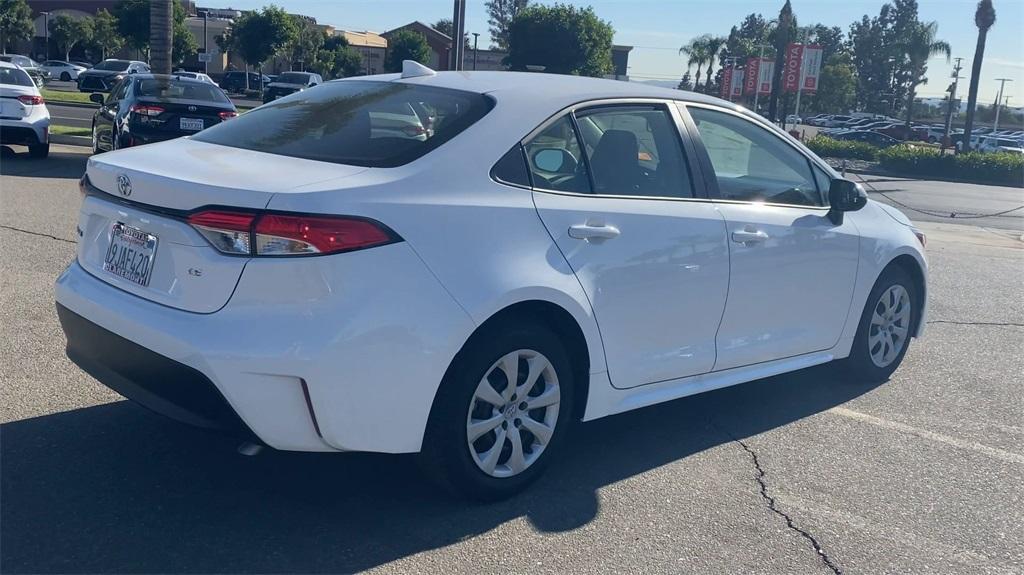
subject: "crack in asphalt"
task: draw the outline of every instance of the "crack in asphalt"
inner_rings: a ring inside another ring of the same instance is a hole
[[[71,240],[39,232],[32,231],[10,226],[0,224],[0,228],[23,233],[36,236],[43,237],[67,243],[76,244],[76,240]]]
[[[979,326],[1002,327],[1024,327],[1024,323],[1008,322],[976,322],[947,320],[931,320],[926,322],[926,324],[939,324],[960,325]]]
[[[816,538],[807,531],[797,526],[789,515],[779,509],[774,498],[768,494],[768,488],[765,480],[766,474],[756,453],[745,443],[736,437],[732,437],[733,441],[741,446],[750,457],[757,472],[755,479],[759,486],[761,496],[768,505],[769,510],[783,518],[788,528],[796,532],[809,541],[824,565],[836,575],[842,575],[841,569],[835,564]]]

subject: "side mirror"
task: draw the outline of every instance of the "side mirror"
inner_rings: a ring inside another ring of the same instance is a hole
[[[569,151],[558,148],[542,148],[533,153],[532,159],[534,166],[546,172],[567,174],[575,172],[577,165],[577,161]]]
[[[829,219],[836,225],[841,225],[843,221],[843,214],[847,212],[858,211],[867,204],[867,196],[862,187],[852,181],[843,179],[833,179],[830,184],[829,197],[830,209],[828,213]]]
[[[89,96],[89,100],[98,104],[104,104],[104,94],[92,92]]]

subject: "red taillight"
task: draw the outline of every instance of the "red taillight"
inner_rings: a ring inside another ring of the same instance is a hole
[[[257,255],[327,254],[364,248],[390,243],[393,239],[388,232],[376,223],[366,220],[348,217],[298,216],[278,214],[267,214],[259,218],[255,226]]]
[[[44,104],[44,100],[41,96],[31,95],[22,95],[17,98],[22,104],[29,105],[40,105]]]
[[[426,129],[420,125],[407,125],[402,128],[403,132],[410,136],[416,136],[421,135],[426,133]]]
[[[239,255],[276,256],[327,254],[356,250],[390,243],[396,239],[390,231],[380,224],[368,219],[340,216],[302,216],[286,214],[257,214],[242,212],[216,211],[205,211],[188,216],[188,223],[194,227],[221,252]],[[255,245],[250,244],[255,237]]]
[[[195,213],[188,217],[188,223],[198,230],[215,248],[224,253],[239,255],[251,255],[251,229],[256,216],[250,213],[213,211]]]
[[[231,111],[223,111],[219,113],[219,116],[221,120],[225,120],[237,117],[237,112]]]
[[[150,117],[158,116],[165,112],[164,108],[157,106],[153,106],[136,104],[130,107],[130,112],[143,116]]]

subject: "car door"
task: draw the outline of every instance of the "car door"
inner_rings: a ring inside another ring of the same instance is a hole
[[[120,107],[121,100],[125,97],[129,80],[128,78],[124,78],[114,85],[109,94],[94,116],[96,137],[101,148],[109,150],[113,148],[113,137]]]
[[[743,115],[718,108],[689,104],[685,105],[699,138],[696,146],[707,171],[713,174],[711,194],[727,223],[729,240],[730,278],[727,303],[717,337],[717,371],[829,349],[839,341],[852,298],[859,253],[859,236],[851,217],[838,226],[828,218],[827,193],[830,176],[781,135]]]
[[[665,103],[639,102],[583,106],[546,124],[524,143],[538,212],[561,254],[575,273],[589,299],[601,333],[611,384],[620,389],[709,372],[715,363],[715,335],[724,307],[728,284],[728,251],[724,219],[707,198],[686,139],[681,137],[678,111]]]

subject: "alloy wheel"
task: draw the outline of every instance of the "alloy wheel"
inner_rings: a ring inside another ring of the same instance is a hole
[[[561,395],[556,372],[549,359],[535,350],[523,349],[508,353],[491,366],[479,383],[470,403],[466,424],[467,442],[473,460],[484,473],[497,478],[512,477],[522,472],[537,461],[550,442],[557,423]]]
[[[911,306],[909,294],[901,284],[894,284],[884,291],[875,305],[868,331],[868,351],[873,363],[878,367],[884,368],[891,364],[900,354],[908,340],[911,316]]]

